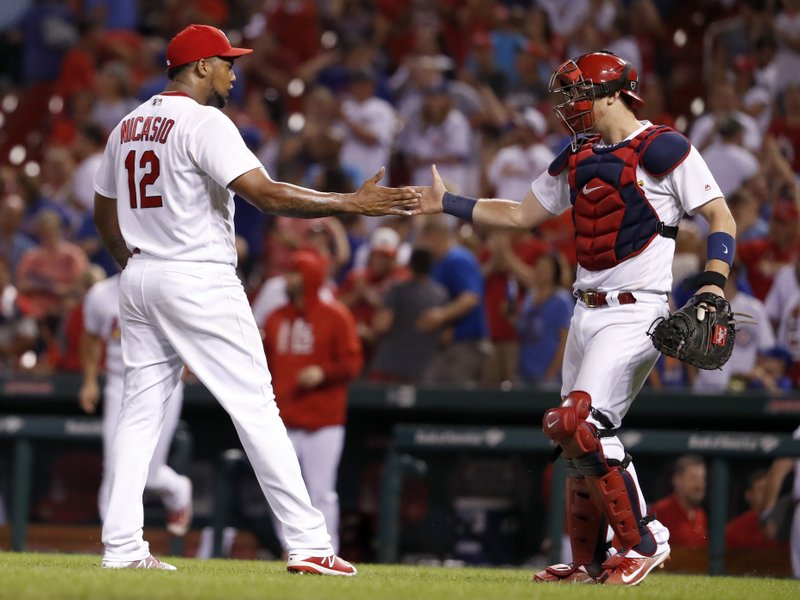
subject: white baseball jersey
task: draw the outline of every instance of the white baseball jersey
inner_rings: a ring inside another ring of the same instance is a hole
[[[800,361],[800,293],[798,293],[787,303],[783,310],[779,324],[777,334],[777,340],[779,345],[789,350],[795,363]]]
[[[775,337],[764,304],[755,297],[739,292],[730,301],[733,312],[751,315],[754,322],[737,325],[736,342],[731,357],[721,369],[709,370],[699,370],[693,385],[694,390],[708,392],[725,391],[732,375],[736,373],[749,373],[755,366],[759,352],[765,351],[775,346]]]
[[[551,150],[542,144],[532,144],[526,148],[518,143],[501,149],[487,167],[487,178],[494,187],[496,195],[499,198],[521,201],[525,198],[530,188],[530,178],[532,174],[546,170],[555,157]]]
[[[218,109],[201,105],[187,95],[177,92],[166,92],[155,96],[127,115],[111,133],[95,182],[95,190],[103,196],[119,199],[117,206],[120,227],[129,249],[138,248],[144,255],[171,260],[236,264],[233,193],[226,186],[238,176],[263,166],[248,148],[232,121]]]
[[[122,378],[124,371],[121,344],[121,334],[119,314],[119,273],[92,286],[86,295],[83,308],[84,326],[87,332],[102,339],[106,345],[106,355],[105,366],[107,374]]]
[[[752,152],[738,145],[720,141],[709,146],[702,154],[708,168],[720,183],[720,188],[726,197],[739,190],[744,183],[756,175],[760,170],[760,163]]]
[[[762,144],[762,134],[757,122],[749,114],[739,111],[734,111],[733,115],[742,126],[744,134],[743,139],[743,146],[754,152],[759,152]],[[716,125],[717,120],[715,116],[709,112],[697,118],[688,132],[688,136],[693,143],[700,143],[705,139]],[[712,141],[719,141],[719,134],[715,134]]]
[[[677,226],[685,211],[691,215],[704,204],[722,195],[720,188],[697,150],[692,146],[689,154],[679,166],[665,177],[659,178],[649,175],[641,166],[637,167],[637,179],[646,197],[661,221],[670,226]],[[624,261],[612,268],[598,271],[590,271],[578,265],[574,289],[612,291],[644,291],[668,293],[672,286],[672,263],[675,246],[674,240],[657,235],[643,252]],[[546,171],[531,183],[531,189],[544,208],[557,216],[571,208],[567,168],[557,176],[553,177]],[[630,134],[627,139],[632,139],[652,123],[643,120],[641,127]]]
[[[341,163],[349,165],[353,165],[359,169],[363,179],[371,178],[383,165],[388,169],[391,149],[395,134],[396,113],[391,104],[379,98],[373,97],[361,102],[348,98],[342,104],[342,111],[348,119],[368,129],[378,139],[377,144],[371,146],[357,138],[348,128],[344,126],[344,137],[341,152]],[[357,186],[363,182],[355,182]],[[386,175],[384,181],[388,181]]]
[[[445,156],[462,157],[460,162],[437,164],[437,168],[446,185],[457,193],[470,194],[471,167],[468,161],[472,148],[472,131],[466,116],[456,109],[452,109],[441,124],[424,127],[419,124],[410,125],[404,144],[404,151],[414,159],[423,162],[412,170],[411,179],[413,185],[430,185],[431,175],[430,164]]]
[[[777,272],[764,303],[769,317],[773,321],[779,321],[789,303],[800,293],[800,285],[795,264],[788,264],[781,267]]]

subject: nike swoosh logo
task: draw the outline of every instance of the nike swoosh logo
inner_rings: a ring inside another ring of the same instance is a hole
[[[622,574],[621,578],[624,583],[628,583],[634,579],[646,566],[646,562],[643,562],[638,568],[629,575]]]
[[[589,188],[587,183],[583,188],[582,193],[585,195],[587,195],[594,191],[601,189],[602,189],[602,185],[594,187]]]
[[[548,419],[547,424],[546,424],[548,428],[551,428],[558,423],[560,418],[558,415],[555,415]]]
[[[728,247],[724,244],[722,244],[723,252],[724,254],[728,254]]]

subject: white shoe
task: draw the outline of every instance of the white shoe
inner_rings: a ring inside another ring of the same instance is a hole
[[[151,569],[171,571],[175,571],[178,569],[174,566],[160,561],[152,555],[148,555],[146,558],[134,561],[117,561],[103,560],[100,567],[107,569]]]

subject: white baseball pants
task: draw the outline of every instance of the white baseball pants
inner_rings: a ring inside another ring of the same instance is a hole
[[[179,380],[184,362],[229,413],[270,507],[281,523],[289,551],[312,556],[325,556],[333,553],[322,513],[311,505],[295,453],[278,412],[260,336],[240,281],[231,265],[160,260],[134,255],[121,275],[120,304],[125,381],[122,406],[112,447],[110,499],[102,537],[107,561],[134,561],[149,555],[149,545],[142,539],[143,515],[142,496],[150,462],[161,430],[167,402]]]
[[[571,391],[585,391],[591,396],[592,406],[607,416],[615,428],[619,426],[656,362],[659,354],[646,334],[655,318],[668,316],[669,310],[665,295],[657,294],[634,293],[638,302],[631,304],[591,308],[578,301],[573,314],[566,344],[562,373],[562,396],[566,397]],[[600,438],[606,458],[624,460],[625,448],[617,436]],[[668,531],[659,521],[653,520],[648,525],[660,547],[668,541]],[[626,469],[636,483],[641,514],[646,515],[648,509],[632,462]],[[603,428],[591,415],[588,420]]]
[[[169,512],[179,510],[191,501],[190,490],[182,477],[166,464],[172,440],[180,417],[183,401],[184,384],[180,381],[167,404],[162,431],[157,443],[153,457],[150,463],[145,489],[158,495]],[[109,374],[106,379],[103,396],[103,450],[104,462],[103,475],[98,496],[99,511],[101,520],[105,521],[110,491],[111,446],[122,404],[123,378]]]
[[[324,517],[334,551],[339,552],[339,529],[340,515],[337,482],[338,469],[345,439],[345,427],[340,425],[325,427],[312,431],[292,428],[288,429],[288,434],[298,458],[305,483],[313,506],[321,511]],[[279,529],[275,530],[282,545],[286,549],[286,543],[281,534]]]

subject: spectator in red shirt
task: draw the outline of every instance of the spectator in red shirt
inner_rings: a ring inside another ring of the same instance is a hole
[[[27,307],[32,317],[40,318],[50,315],[62,316],[69,307],[69,303],[79,297],[81,278],[88,267],[88,261],[85,254],[81,248],[63,238],[60,216],[54,211],[45,208],[36,216],[35,228],[41,246],[30,249],[22,257],[16,269],[16,283],[20,296],[20,301]]]
[[[312,504],[323,513],[333,546],[338,551],[339,506],[336,485],[338,467],[344,442],[347,392],[348,385],[361,371],[363,360],[354,319],[346,307],[338,301],[323,302],[319,300],[318,291],[326,275],[326,261],[315,251],[302,250],[294,253],[290,270],[285,277],[290,303],[274,311],[265,323],[264,347],[273,377],[273,385],[277,403],[298,457]]]
[[[781,151],[790,163],[795,174],[800,172],[800,83],[790,83],[785,88],[783,94],[783,110],[781,115],[773,119],[769,127],[768,133],[774,137]]]
[[[800,219],[796,202],[791,199],[779,199],[773,205],[767,238],[752,240],[738,245],[738,257],[747,270],[747,277],[753,291],[753,295],[761,301],[765,300],[777,272],[783,266],[794,261],[800,251]]]
[[[547,252],[549,248],[547,244],[527,233],[510,233],[499,231],[490,232],[486,243],[479,256],[485,281],[485,309],[490,338],[493,348],[493,353],[485,365],[483,383],[490,385],[516,380],[518,360],[518,346],[516,326],[517,309],[524,295],[525,281],[520,279],[509,264],[508,254],[512,253],[517,259],[530,268],[540,256]]]
[[[748,477],[748,484],[745,494],[745,499],[750,508],[745,512],[729,521],[725,530],[725,546],[727,550],[742,549],[774,549],[787,546],[766,536],[761,526],[760,515],[766,506],[767,476],[767,470],[757,470]]]
[[[672,475],[673,494],[658,501],[651,505],[649,512],[668,528],[670,535],[669,541],[673,547],[696,548],[705,548],[707,544],[707,515],[702,505],[706,490],[706,466],[702,457],[695,455],[683,455],[676,461]]]

